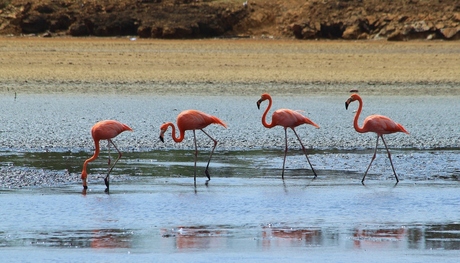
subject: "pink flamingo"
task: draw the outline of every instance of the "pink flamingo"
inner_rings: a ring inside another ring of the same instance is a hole
[[[386,143],[383,137],[384,134],[389,134],[397,132],[403,132],[409,135],[409,133],[402,125],[395,122],[389,118],[385,116],[379,115],[371,115],[365,118],[362,128],[358,124],[359,115],[361,114],[363,103],[361,97],[357,94],[352,94],[350,98],[344,103],[347,110],[349,105],[353,101],[359,101],[359,106],[354,118],[354,127],[356,131],[360,133],[373,132],[377,134],[377,139],[375,148],[373,156],[369,165],[362,179],[362,184],[364,184],[365,178],[372,163],[376,157],[376,153],[379,140],[379,136],[381,138],[384,144],[387,151],[389,160],[395,177],[398,184],[399,180],[392,162],[391,155]]]
[[[260,104],[264,101],[268,99],[269,103],[265,111],[262,116],[262,124],[267,128],[272,128],[278,125],[284,127],[285,133],[285,147],[283,163],[282,178],[284,181],[284,174],[286,157],[288,149],[287,138],[287,128],[291,128],[301,145],[302,149],[311,168],[315,176],[314,178],[318,177],[309,159],[304,146],[300,138],[296,132],[294,127],[304,124],[308,124],[312,125],[317,128],[319,128],[319,126],[308,118],[299,113],[299,112],[288,109],[279,109],[274,112],[272,116],[272,123],[266,123],[266,117],[272,105],[272,99],[270,95],[265,92],[257,102],[257,106],[260,110]]]
[[[173,140],[177,143],[182,142],[185,136],[185,130],[192,130],[194,137],[195,152],[194,154],[195,158],[194,163],[194,181],[196,186],[196,164],[198,152],[197,148],[196,135],[195,130],[200,130],[210,138],[214,143],[205,171],[206,176],[210,181],[210,176],[208,170],[211,158],[215,149],[217,145],[218,141],[216,140],[203,130],[206,127],[211,124],[217,124],[221,125],[226,128],[228,127],[223,121],[216,117],[197,110],[185,110],[180,113],[177,117],[177,126],[179,130],[180,136],[176,138],[176,129],[173,123],[171,122],[164,123],[160,128],[160,140],[164,143],[164,135],[170,125],[172,128],[172,136]]]
[[[104,180],[107,187],[105,190],[107,193],[109,189],[109,175],[113,168],[121,157],[123,153],[121,153],[111,139],[125,131],[134,131],[130,127],[125,124],[119,122],[114,120],[105,120],[96,123],[92,128],[91,131],[95,146],[95,151],[92,157],[91,157],[84,162],[81,177],[83,181],[83,187],[85,192],[87,188],[87,164],[95,160],[98,156],[100,152],[100,148],[99,143],[100,140],[108,140],[109,158],[108,162],[109,166],[108,172]],[[110,166],[110,144],[112,144],[118,152],[118,157],[112,166]]]

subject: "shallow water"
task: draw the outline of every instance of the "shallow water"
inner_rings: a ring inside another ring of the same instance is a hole
[[[210,166],[211,179],[207,184],[203,172],[207,155],[207,151],[199,152],[197,187],[193,185],[193,155],[190,151],[172,150],[125,154],[113,172],[110,194],[104,194],[104,183],[94,175],[104,172],[107,165],[104,152],[100,160],[90,164],[89,189],[86,195],[82,195],[80,182],[57,187],[30,187],[22,189],[3,189],[0,193],[2,208],[0,218],[0,252],[13,261],[81,262],[90,259],[95,262],[150,261],[208,262],[217,260],[221,262],[243,261],[247,262],[324,261],[370,261],[409,262],[431,261],[434,257],[446,262],[456,262],[460,253],[460,185],[458,181],[459,154],[454,150],[437,152],[395,149],[393,153],[401,181],[397,186],[384,153],[378,156],[364,187],[359,183],[372,151],[310,151],[310,157],[319,176],[315,180],[300,150],[292,150],[288,156],[285,180],[281,180],[282,150],[218,151]],[[78,177],[82,159],[88,153],[23,153],[13,154],[4,152],[1,159],[11,166],[22,165],[31,169],[39,168],[52,171],[68,169],[71,176]],[[428,160],[433,165],[427,169],[409,168],[408,158],[413,165]],[[118,175],[132,175],[130,180],[117,180]],[[452,171],[446,170],[446,160],[451,160]]]
[[[109,196],[96,186],[86,195],[79,195],[80,185],[25,191],[2,191],[2,212],[0,216],[2,224],[0,243],[2,254],[13,260],[29,261],[67,261],[80,262],[88,259],[112,262],[154,260],[210,261],[216,259],[226,262],[240,260],[256,262],[266,260],[274,262],[287,257],[293,261],[330,259],[336,261],[346,261],[356,255],[363,255],[358,261],[364,261],[376,256],[386,256],[382,261],[400,261],[403,257],[410,262],[423,261],[434,256],[446,261],[456,261],[460,252],[460,212],[458,208],[460,186],[456,183],[425,184],[404,182],[395,187],[392,182],[371,183],[366,187],[352,183],[290,178],[284,182],[278,178],[215,178],[207,187],[202,184],[193,189],[190,178],[144,177],[137,180],[114,185]]]
[[[0,115],[2,119],[0,163],[4,177],[11,171],[22,170],[21,176],[49,175],[53,173],[69,179],[65,182],[41,183],[10,187],[2,184],[0,191],[0,252],[12,261],[31,262],[45,261],[56,262],[126,262],[164,261],[185,262],[203,261],[236,262],[303,262],[307,261],[364,262],[386,261],[427,262],[437,259],[446,262],[457,262],[460,255],[460,185],[458,179],[460,175],[460,125],[458,96],[400,96],[368,97],[365,114],[383,113],[404,124],[411,133],[390,135],[387,140],[401,182],[397,186],[384,148],[380,147],[364,187],[360,182],[371,157],[375,141],[374,135],[356,133],[352,128],[353,111],[344,109],[345,97],[331,96],[316,96],[312,98],[278,96],[274,108],[288,107],[302,110],[322,128],[299,127],[298,132],[308,149],[309,156],[318,175],[316,180],[291,132],[289,140],[290,150],[287,158],[285,180],[280,180],[284,142],[282,128],[266,129],[260,125],[261,111],[254,105],[259,96],[229,96],[224,100],[218,96],[178,96],[32,95],[0,98],[5,108]],[[209,142],[198,132],[199,150],[196,189],[193,183],[193,142],[189,133],[182,144],[174,144],[168,136],[164,145],[158,141],[158,126],[165,121],[173,121],[180,111],[187,108],[197,108],[219,116],[229,124],[228,130],[214,125],[207,130],[220,141],[210,167],[211,181],[207,182],[203,172],[209,153]],[[121,134],[115,141],[124,154],[111,175],[110,195],[104,193],[105,186],[102,180],[107,168],[107,154],[105,144],[99,159],[89,165],[89,190],[84,196],[79,178],[83,161],[91,155],[93,146],[89,133],[90,126],[99,119],[116,118],[133,126],[135,132]]]

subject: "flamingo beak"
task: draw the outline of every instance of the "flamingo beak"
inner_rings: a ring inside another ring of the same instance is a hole
[[[159,138],[164,144],[164,134],[166,131],[166,129],[163,130],[163,128],[160,132]]]
[[[352,101],[352,99],[350,98],[345,102],[345,107],[347,111],[349,105]]]
[[[259,100],[258,99],[257,104],[258,109],[260,109],[260,105],[262,101],[263,100]]]

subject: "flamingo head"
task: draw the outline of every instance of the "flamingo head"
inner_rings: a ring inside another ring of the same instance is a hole
[[[267,93],[263,93],[265,94],[262,94],[260,99],[257,102],[257,106],[259,110],[260,108],[260,104],[264,101],[268,99],[271,99],[271,96]]]
[[[167,123],[165,123],[161,125],[160,129],[160,133],[159,137],[162,142],[164,142],[164,134],[167,130],[169,126]]]
[[[345,102],[345,108],[348,109],[349,104],[352,102],[360,99],[360,96],[359,95],[355,93],[356,94],[352,94],[349,99]]]
[[[83,170],[81,176],[83,187],[85,191],[88,188],[87,183],[87,174],[86,170]]]

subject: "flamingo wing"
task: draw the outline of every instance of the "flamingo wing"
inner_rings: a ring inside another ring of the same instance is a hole
[[[364,123],[363,127],[365,130],[377,133],[378,135],[389,134],[397,132],[401,132],[408,133],[406,129],[400,124],[395,122],[389,118],[385,116],[379,115],[372,115],[367,117],[364,121]]]

